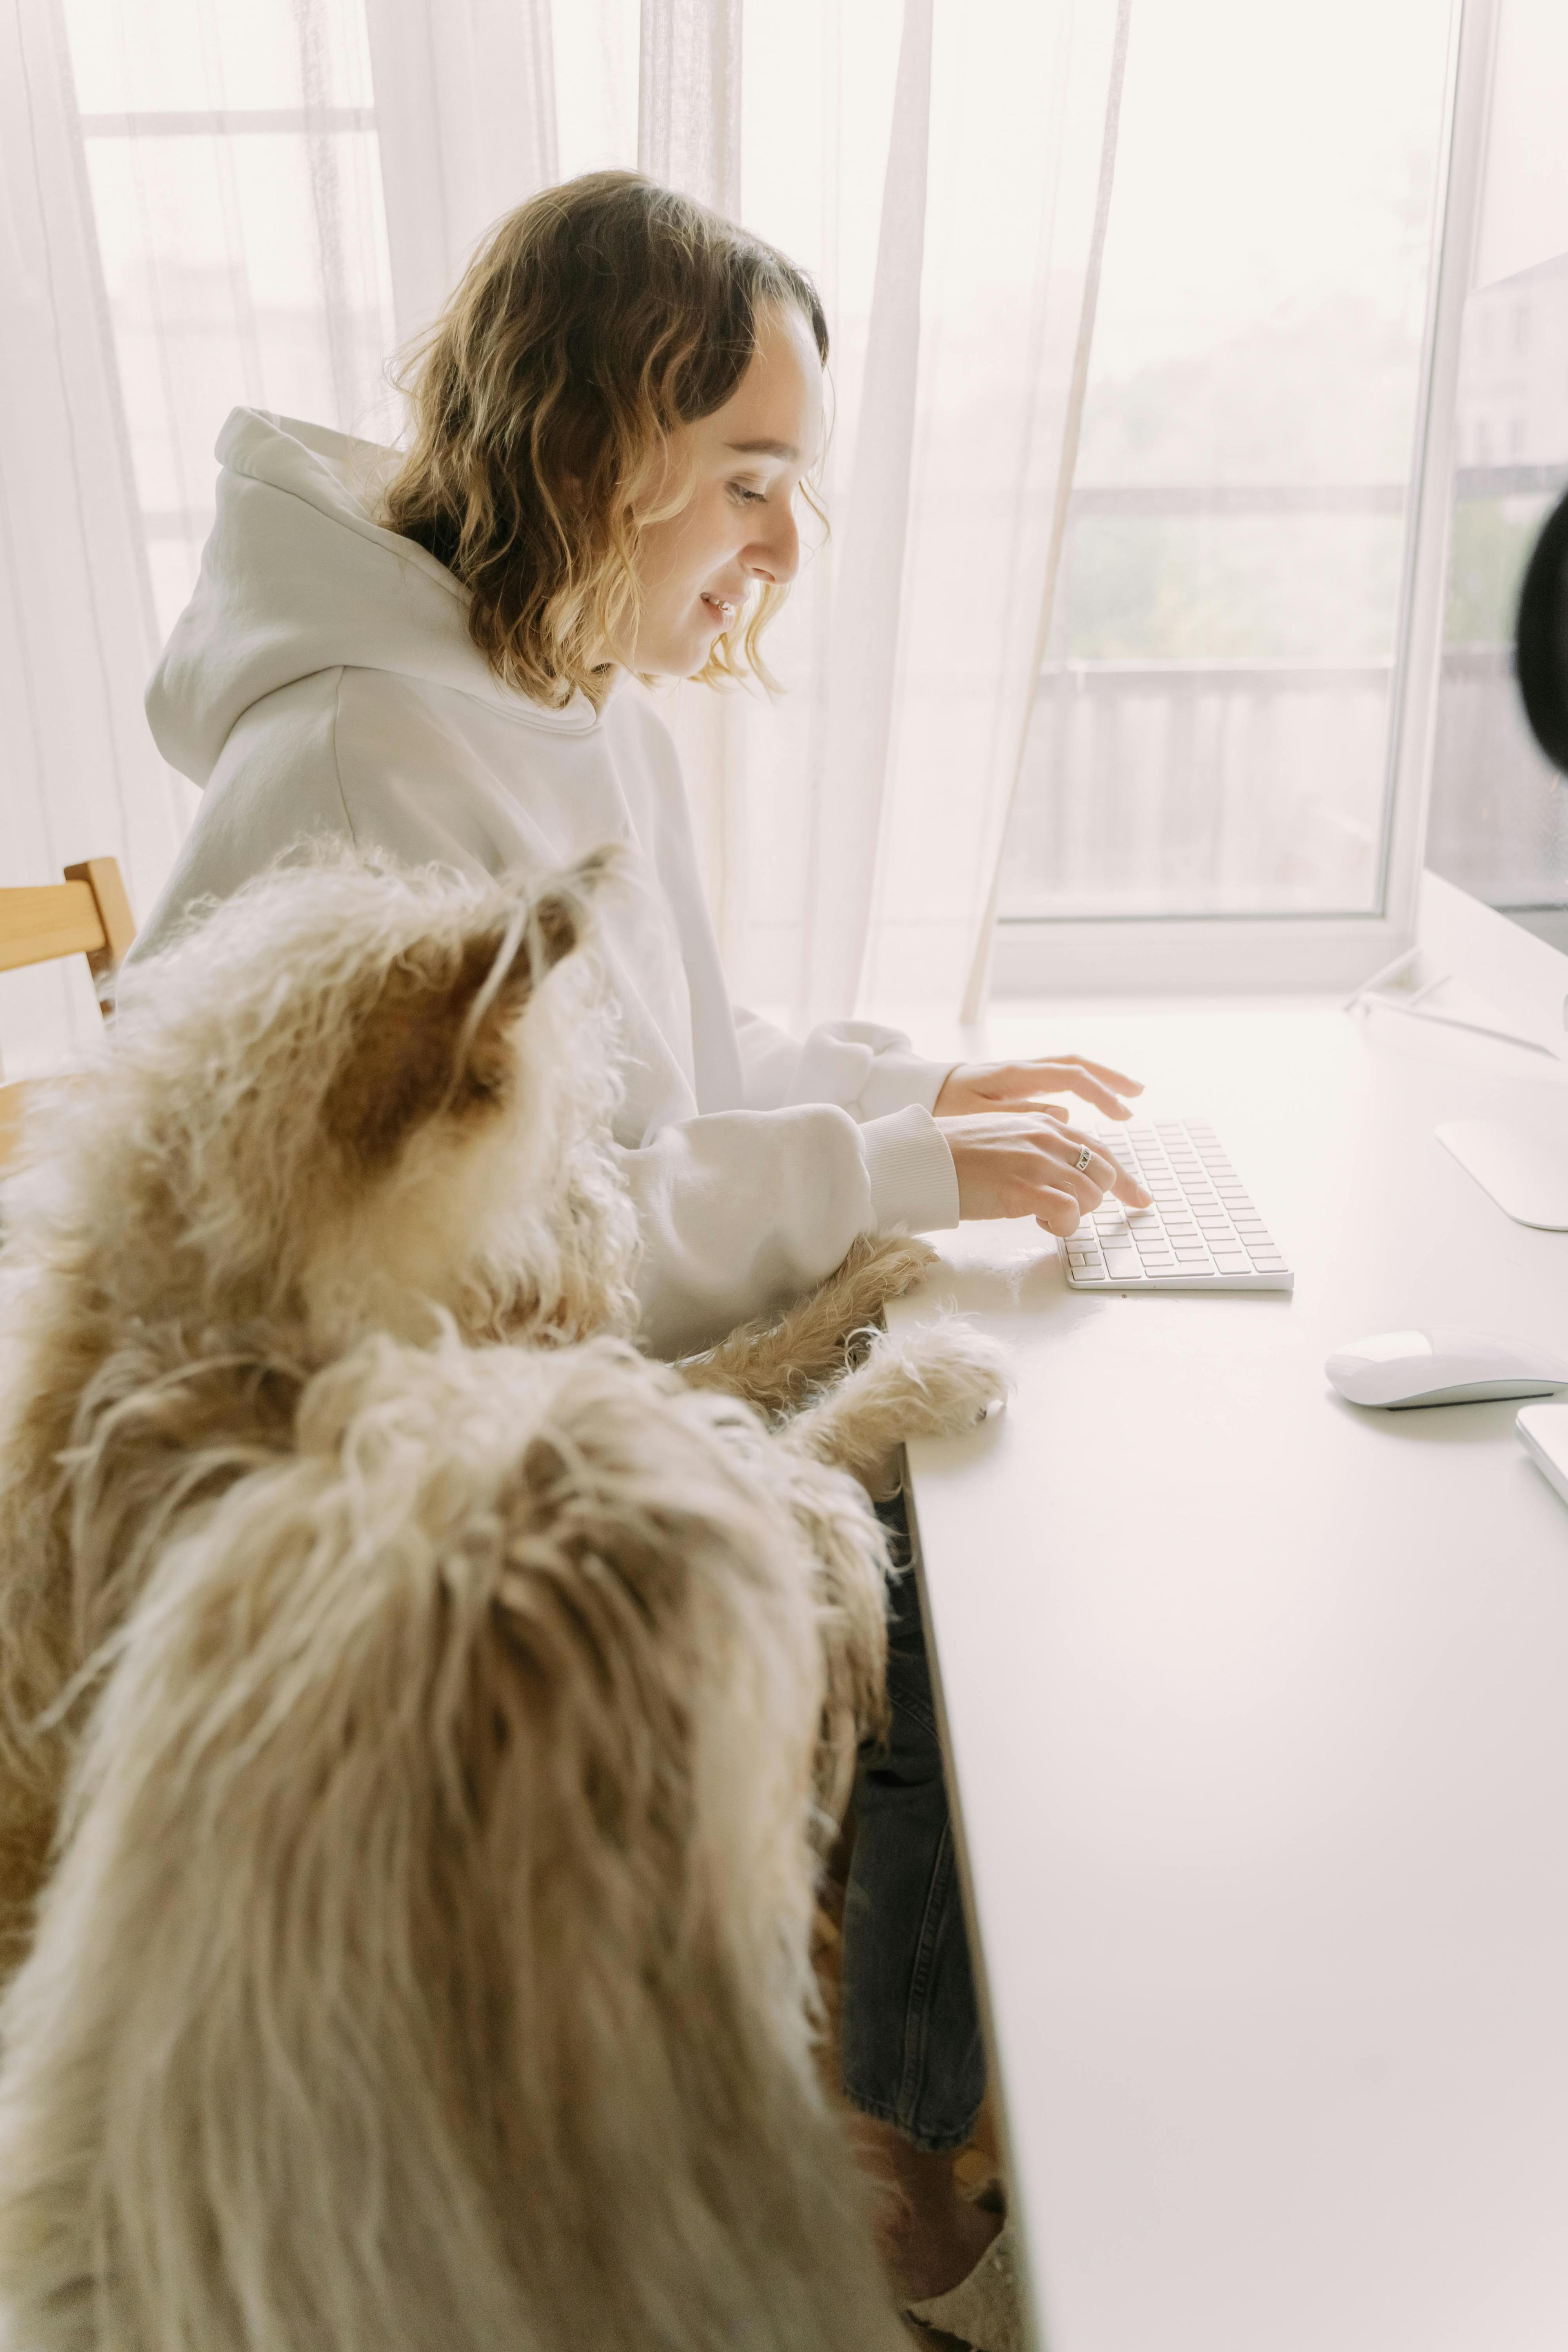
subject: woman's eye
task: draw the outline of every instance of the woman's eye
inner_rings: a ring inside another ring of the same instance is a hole
[[[731,483],[731,488],[737,500],[743,504],[755,504],[765,503],[765,494],[748,486],[738,483]]]

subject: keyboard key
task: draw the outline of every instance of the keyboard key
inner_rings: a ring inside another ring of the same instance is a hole
[[[1245,1252],[1216,1250],[1215,1254],[1215,1263],[1220,1271],[1229,1273],[1246,1273],[1251,1271],[1251,1262]]]
[[[1252,1262],[1256,1270],[1268,1273],[1289,1271],[1286,1259],[1279,1255],[1254,1255]]]
[[[1195,1245],[1179,1242],[1175,1246],[1175,1254],[1178,1259],[1187,1264],[1208,1263],[1209,1255],[1207,1249],[1201,1244]]]

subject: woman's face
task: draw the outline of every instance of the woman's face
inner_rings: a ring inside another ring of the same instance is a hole
[[[822,370],[809,325],[791,304],[759,312],[757,347],[734,394],[722,407],[671,436],[671,468],[690,467],[693,490],[678,515],[644,527],[639,569],[642,601],[630,666],[640,673],[673,677],[689,677],[705,667],[717,637],[731,625],[753,586],[791,582],[800,563],[795,503],[801,479],[818,454],[823,425]]]

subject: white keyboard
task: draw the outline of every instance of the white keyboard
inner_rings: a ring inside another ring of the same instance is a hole
[[[1071,1236],[1058,1242],[1070,1287],[1292,1291],[1294,1274],[1228,1161],[1212,1128],[1200,1121],[1110,1122],[1075,1117],[1071,1124],[1100,1141],[1154,1196],[1152,1209],[1130,1209],[1110,1193]]]

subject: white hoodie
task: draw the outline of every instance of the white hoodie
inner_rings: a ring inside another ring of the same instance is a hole
[[[137,950],[155,950],[195,898],[227,896],[302,835],[338,837],[468,872],[541,871],[611,839],[631,845],[633,877],[605,906],[601,949],[622,1022],[626,1090],[615,1136],[642,1222],[644,1338],[661,1353],[700,1345],[831,1270],[858,1234],[897,1225],[925,1231],[959,1221],[952,1159],[929,1109],[951,1065],[921,1061],[898,1032],[856,1022],[815,1030],[804,1045],[730,1003],[699,877],[678,758],[668,730],[641,691],[623,684],[597,715],[584,697],[553,713],[500,684],[467,634],[467,593],[433,556],[372,521],[366,506],[387,453],[313,425],[238,409],[220,435],[217,511],[197,585],[149,688],[147,711],[163,757],[205,789],[204,804]]]

